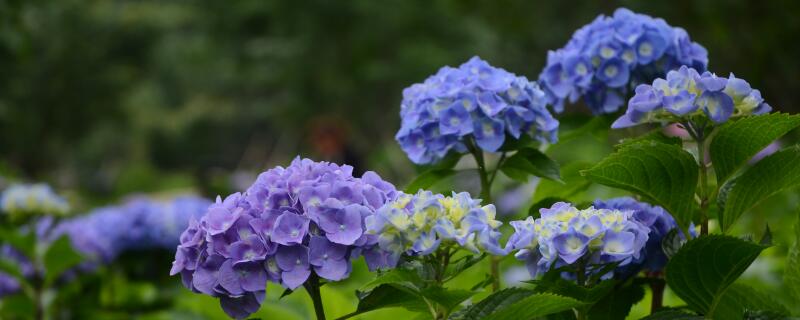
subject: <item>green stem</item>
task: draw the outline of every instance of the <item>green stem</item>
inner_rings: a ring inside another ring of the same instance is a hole
[[[483,153],[476,145],[473,139],[469,139],[466,144],[468,149],[475,159],[477,163],[481,186],[480,196],[484,204],[492,203],[491,190],[491,183],[483,154]],[[500,258],[491,255],[490,260],[490,274],[492,277],[492,292],[498,291],[500,286],[499,273],[499,266]],[[498,166],[495,171],[499,169],[499,163]]]
[[[312,272],[308,280],[304,286],[312,300],[317,320],[325,320],[324,310],[321,297],[320,288],[319,278],[316,273]]]
[[[707,235],[708,233],[709,223],[708,210],[710,202],[708,182],[708,167],[706,164],[705,142],[704,129],[701,128],[695,135],[695,140],[697,144],[698,160],[700,184],[700,189],[698,193],[700,200],[701,228],[701,235]]]
[[[586,285],[586,261],[583,259],[579,259],[576,264],[576,276],[577,284],[582,287]],[[585,309],[581,307],[575,309],[576,311],[576,316],[578,320],[583,320],[587,319],[587,315]]]

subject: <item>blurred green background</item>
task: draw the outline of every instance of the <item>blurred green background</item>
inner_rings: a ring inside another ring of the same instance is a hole
[[[726,76],[730,71],[750,82],[777,111],[800,112],[800,41],[800,1],[555,1],[400,1],[268,1],[0,0],[0,176],[50,182],[58,190],[67,190],[79,212],[135,192],[158,192],[187,189],[209,197],[243,189],[265,168],[287,164],[296,155],[351,164],[359,171],[373,170],[402,187],[416,171],[394,141],[402,89],[423,79],[445,65],[457,65],[475,55],[517,74],[536,80],[549,50],[563,47],[575,29],[620,6],[666,19],[671,25],[685,28],[692,38],[709,49],[710,70]],[[550,152],[574,173],[584,161],[596,161],[608,153],[617,136],[587,135],[555,147]],[[788,225],[793,220],[785,213],[799,202],[795,193],[782,195],[759,210],[765,213],[742,223],[742,232],[760,232],[766,220],[773,225]],[[173,309],[219,317],[222,313],[212,299],[177,289]],[[268,302],[264,313],[284,318],[311,316],[304,294],[294,294],[285,302]],[[354,309],[352,290],[359,286],[355,283],[331,285],[323,291],[334,316]],[[166,289],[145,281],[134,292],[146,301]],[[778,274],[781,259],[766,257],[765,271],[755,274]],[[129,272],[119,278],[123,287],[136,287]],[[577,120],[586,109],[579,106],[567,111]],[[776,230],[777,239],[789,237],[790,230]],[[586,199],[611,192],[602,190],[586,194]],[[281,293],[275,288],[268,295],[274,299]],[[543,188],[559,193],[557,185]],[[779,258],[786,248],[774,250]]]

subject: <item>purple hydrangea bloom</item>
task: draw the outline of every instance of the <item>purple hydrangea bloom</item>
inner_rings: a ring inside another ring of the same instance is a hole
[[[493,67],[476,56],[457,68],[444,67],[422,83],[415,84],[404,90],[400,114],[403,123],[396,135],[396,140],[414,163],[423,164],[436,162],[451,151],[466,152],[466,139],[474,139],[478,147],[489,152],[496,152],[507,139],[519,139],[523,134],[542,141],[555,142],[559,123],[552,116],[546,108],[544,93],[537,84],[499,68]]]
[[[365,234],[365,220],[386,203],[396,197],[396,188],[371,171],[358,178],[352,175],[353,167],[297,158],[287,168],[277,167],[262,173],[246,192],[233,194],[210,205],[204,216],[190,223],[181,236],[170,275],[180,274],[185,285],[193,291],[219,297],[223,310],[231,317],[244,318],[258,310],[263,299],[267,282],[273,282],[293,290],[303,285],[313,274],[329,281],[337,281],[347,278],[351,271],[351,260],[364,255],[371,269],[386,265],[380,261],[386,254],[378,245],[378,237]]]
[[[637,84],[650,82],[657,77],[663,76],[669,71],[685,65],[704,71],[708,63],[707,52],[701,45],[691,41],[685,30],[669,25],[662,19],[636,13],[620,7],[611,17],[601,15],[589,24],[577,30],[565,47],[548,53],[547,64],[539,76],[539,82],[546,94],[548,101],[557,112],[562,112],[566,101],[573,103],[581,97],[595,114],[611,113],[616,111],[625,103],[624,98]]]
[[[732,74],[727,78],[719,77],[708,71],[701,73],[690,67],[682,66],[677,70],[669,71],[665,78],[657,78],[651,84],[641,84],[636,87],[635,95],[629,100],[627,112],[614,122],[611,128],[623,128],[651,122],[674,122],[689,118],[693,116],[704,115],[713,123],[720,124],[733,117],[764,114],[771,111],[771,107],[765,102],[758,90],[754,89],[744,80],[737,78]]]
[[[525,261],[531,276],[535,277],[555,267],[574,266],[580,261],[587,267],[585,271],[587,275],[599,272],[605,264],[614,263],[624,266],[641,259],[651,229],[633,217],[633,211],[625,211],[594,208],[580,210],[567,203],[559,202],[548,208],[540,209],[541,217],[537,219],[530,217],[524,220],[510,222],[515,231],[509,239],[506,247],[507,251],[517,250],[515,257],[520,260]],[[573,278],[578,269],[564,275]],[[605,278],[613,276],[613,272],[601,276]]]
[[[24,278],[32,278],[37,274],[36,269],[31,261],[25,256],[9,245],[0,245],[0,255],[10,263],[15,263]],[[22,287],[18,281],[10,275],[0,271],[0,298],[20,292]]]
[[[506,249],[499,245],[500,232],[497,230],[502,223],[495,219],[495,205],[480,206],[480,200],[472,199],[468,193],[454,193],[449,197],[421,190],[416,194],[400,194],[395,201],[389,202],[366,220],[367,234],[377,236],[379,247],[389,255],[376,255],[373,259],[378,259],[389,267],[395,267],[402,253],[412,256],[423,256],[433,253],[442,243],[449,242],[476,254],[485,251],[494,255],[507,255]]]
[[[87,214],[62,221],[52,229],[48,237],[53,240],[63,235],[69,236],[73,247],[88,258],[80,268],[91,269],[98,264],[110,262],[123,252],[128,250],[173,249],[178,243],[181,232],[189,226],[191,220],[198,219],[210,204],[208,200],[192,196],[182,196],[166,202],[156,201],[143,197],[133,198],[122,205],[99,208]]]
[[[604,209],[618,210],[631,212],[632,219],[649,228],[648,240],[643,251],[640,256],[629,264],[621,267],[616,272],[623,276],[634,275],[640,271],[655,272],[661,272],[666,265],[668,258],[662,248],[662,242],[665,236],[673,229],[677,229],[680,237],[685,238],[673,217],[665,210],[661,207],[638,201],[630,197],[620,197],[607,200],[596,200],[593,204],[595,208]],[[695,228],[690,227],[690,232]]]

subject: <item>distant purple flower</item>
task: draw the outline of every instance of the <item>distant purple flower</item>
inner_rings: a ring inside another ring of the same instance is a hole
[[[668,25],[664,20],[632,12],[621,7],[610,17],[601,15],[575,32],[569,42],[562,48],[548,53],[547,64],[540,74],[538,82],[546,93],[548,101],[558,113],[563,110],[565,102],[573,103],[582,97],[594,114],[599,114],[616,112],[625,102],[623,97],[640,83],[649,83],[657,77],[662,77],[669,71],[685,65],[701,70],[706,68],[708,61],[706,50],[698,44],[691,41],[685,30]]]
[[[234,318],[243,318],[259,309],[268,280],[293,290],[301,286],[314,274],[331,282],[347,278],[351,271],[351,260],[364,254],[370,268],[385,267],[387,263],[373,263],[374,256],[382,256],[377,237],[364,234],[364,221],[387,202],[393,200],[397,193],[394,187],[371,171],[358,178],[352,176],[352,167],[297,158],[287,168],[276,167],[261,174],[245,193],[235,193],[223,199],[219,198],[197,222],[192,222],[182,234],[170,274],[180,274],[186,286],[194,291],[218,297],[225,313]]]
[[[493,67],[479,57],[474,57],[457,68],[444,67],[422,83],[415,84],[404,90],[400,113],[402,121],[400,130],[396,133],[396,139],[404,151],[413,162],[419,164],[435,163],[452,151],[461,153],[467,150],[467,139],[474,139],[479,148],[488,152],[496,152],[509,138],[518,139],[525,135],[541,141],[556,142],[558,123],[546,108],[544,93],[536,83],[528,81],[525,77],[519,77],[502,69]]]
[[[122,253],[131,250],[148,250],[152,249],[171,250],[181,241],[196,243],[204,242],[204,235],[198,234],[196,221],[208,208],[211,202],[205,199],[192,196],[182,196],[166,202],[157,201],[142,197],[135,197],[121,205],[104,207],[92,211],[87,214],[64,220],[54,227],[47,237],[53,241],[62,235],[68,235],[73,246],[88,259],[79,268],[91,269],[100,264],[109,263]],[[194,250],[180,250],[179,255],[186,259],[195,258],[199,254]],[[190,232],[181,233],[188,228]]]
[[[715,124],[721,124],[733,117],[737,117],[762,114],[771,111],[771,107],[765,102],[758,90],[753,90],[746,81],[736,78],[731,74],[729,78],[723,78],[707,71],[700,74],[697,70],[683,66],[676,70],[668,72],[665,79],[661,78],[656,79],[651,84],[640,84],[636,89],[636,94],[630,99],[626,113],[612,124],[612,128],[622,128],[634,126],[645,123],[656,122],[664,123],[675,122],[695,116],[704,116]]]

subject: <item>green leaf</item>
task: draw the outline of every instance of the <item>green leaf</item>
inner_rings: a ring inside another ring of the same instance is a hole
[[[689,241],[670,260],[666,268],[666,279],[669,286],[692,309],[702,314],[713,314],[726,290],[748,267],[766,247],[755,243],[724,235],[711,235],[700,237]]]
[[[793,115],[777,113],[749,117],[727,123],[720,127],[710,144],[709,151],[717,177],[718,185],[722,185],[729,177],[742,167],[756,154],[774,141],[800,125],[800,115]]]
[[[693,218],[694,198],[698,177],[698,168],[693,156],[678,146],[651,141],[645,141],[624,146],[590,169],[581,172],[587,179],[593,182],[633,192],[642,196],[663,207],[672,214],[682,229],[686,230]]]
[[[0,310],[0,318],[6,319],[34,319],[35,313],[35,305],[32,299],[25,294],[21,293],[3,297]]]
[[[772,314],[780,315],[784,317],[790,315],[786,307],[778,303],[772,298],[763,293],[743,284],[734,283],[725,291],[716,308],[706,316],[715,319],[727,320],[728,319],[743,319],[746,311],[766,311]]]
[[[461,319],[468,320],[472,320],[483,319],[490,314],[498,310],[505,308],[518,301],[534,294],[535,293],[531,290],[520,288],[508,288],[496,292],[483,299],[478,303],[468,307],[462,315]]]
[[[484,319],[491,320],[509,320],[532,319],[568,310],[582,305],[581,302],[575,299],[548,293],[539,293],[528,296],[489,315]]]
[[[430,286],[420,291],[420,295],[425,298],[442,306],[447,310],[451,310],[462,302],[471,297],[474,293],[470,291],[461,289],[448,289],[437,286]]]
[[[797,221],[794,226],[795,237],[793,246],[790,248],[785,265],[784,276],[784,283],[789,290],[789,294],[797,300],[800,301],[800,210],[797,210]]]
[[[560,168],[557,163],[538,150],[533,148],[523,148],[507,159],[505,161],[500,169],[508,177],[521,182],[527,182],[530,176],[532,175],[556,181],[561,181]]]
[[[435,184],[440,181],[454,175],[457,171],[447,168],[449,169],[434,169],[426,171],[417,176],[417,177],[406,186],[405,192],[410,193],[415,193],[421,189],[428,189]]]
[[[49,245],[44,255],[45,277],[45,284],[48,286],[53,283],[62,273],[80,263],[83,259],[81,255],[74,250],[68,237],[65,234]]]
[[[478,256],[470,254],[456,260],[450,263],[444,273],[444,277],[445,281],[449,281],[463,271],[471,267],[479,262],[485,258],[487,254],[483,254]]]
[[[396,268],[386,272],[375,279],[362,286],[359,290],[365,292],[384,284],[395,284],[412,285],[415,287],[423,281],[415,271],[400,268]]]
[[[642,320],[701,320],[705,318],[694,314],[687,310],[675,308],[663,308],[648,316],[641,319]]]
[[[383,284],[366,293],[356,292],[359,299],[357,310],[337,319],[346,319],[360,314],[379,309],[386,308],[400,307],[411,311],[422,312],[427,312],[428,309],[425,303],[419,296],[397,288],[391,285]]]
[[[730,188],[730,190],[720,197],[720,224],[723,231],[729,230],[742,214],[756,205],[763,200],[781,191],[791,188],[800,184],[800,146],[793,146],[766,157],[745,171],[737,178],[727,183],[723,188]]]
[[[15,279],[19,280],[24,279],[19,266],[16,262],[11,260],[4,257],[0,257],[0,271]]]
[[[34,257],[35,253],[35,245],[36,243],[35,234],[31,232],[22,232],[17,229],[7,228],[2,228],[0,231],[0,241],[8,244],[28,258]]]
[[[644,298],[645,291],[640,282],[631,284],[618,288],[594,304],[589,311],[589,319],[594,320],[624,320],[630,312],[632,306]]]
[[[619,149],[625,146],[647,141],[651,141],[671,145],[682,146],[682,139],[677,137],[670,137],[665,135],[662,128],[658,128],[651,131],[640,136],[632,138],[624,139],[617,145],[616,144],[615,149]]]

